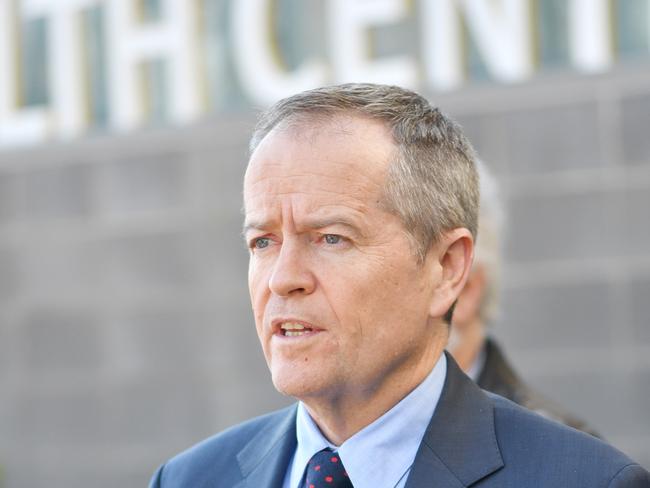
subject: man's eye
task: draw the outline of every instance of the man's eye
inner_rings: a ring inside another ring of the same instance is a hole
[[[338,244],[341,242],[342,238],[340,235],[330,234],[324,234],[324,239],[326,243],[331,245]]]
[[[253,242],[252,247],[255,249],[262,249],[268,247],[269,243],[270,243],[270,239],[265,237],[260,237],[262,238],[256,238]]]

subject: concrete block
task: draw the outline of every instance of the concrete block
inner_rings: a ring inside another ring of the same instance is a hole
[[[626,316],[629,321],[634,337],[636,343],[645,344],[650,344],[650,277],[631,280],[627,283],[624,296]]]
[[[617,370],[613,370],[607,375],[587,373],[579,374],[568,372],[564,375],[557,375],[535,379],[535,385],[555,400],[560,401],[574,412],[592,423],[596,429],[600,431],[606,439],[628,435],[650,435],[650,425],[647,421],[647,413],[650,409],[650,396],[647,392],[648,372],[639,372],[631,373]],[[624,450],[626,446],[616,446]]]
[[[194,236],[181,231],[164,231],[133,235],[126,235],[103,243],[104,251],[109,268],[110,282],[112,287],[118,290],[146,287],[153,290],[163,288],[186,288],[198,285],[204,276],[203,261],[207,251]]]
[[[650,163],[650,137],[648,137],[648,129],[650,126],[650,93],[645,93],[640,95],[632,96],[625,98],[621,101],[621,140],[626,164],[631,164]]]
[[[215,394],[208,388],[209,379],[195,371],[189,374],[181,370],[177,374],[146,377],[105,388],[104,414],[101,420],[104,428],[100,439],[107,447],[116,443],[137,444],[148,443],[174,445],[180,450],[185,448],[210,434],[214,429],[214,420],[219,413],[213,400]]]
[[[624,234],[625,224],[621,216],[624,215],[624,192],[595,192],[591,193],[547,196],[519,197],[508,202],[509,226],[506,247],[507,257],[514,261],[533,261],[549,259],[588,258],[621,255],[624,251],[626,238]]]
[[[65,444],[72,447],[91,446],[96,449],[103,448],[110,449],[117,445],[142,445],[146,443],[175,446],[180,450],[208,435],[214,430],[214,419],[218,415],[212,393],[207,387],[207,381],[195,371],[193,375],[180,375],[157,378],[147,377],[119,384],[98,383],[89,387],[84,386],[74,391],[52,388],[45,391],[26,391],[13,400],[9,413],[11,423],[3,441],[10,444],[13,440],[23,446],[35,445],[49,447]]]
[[[144,487],[148,486],[149,477],[144,472],[135,474],[120,472],[120,466],[114,466],[112,472],[105,470],[98,472],[88,472],[88,468],[81,473],[77,470],[66,470],[24,469],[14,469],[8,467],[6,488],[38,488],[42,487],[53,488],[84,488],[90,486],[94,488],[137,487]]]
[[[503,117],[488,113],[489,114],[464,114],[458,118],[450,114],[461,126],[465,135],[469,140],[476,151],[479,157],[488,167],[493,174],[500,175],[506,175],[509,173],[507,152],[507,144],[506,140],[509,136],[505,132],[503,121]]]
[[[6,391],[5,381],[13,368],[14,359],[12,353],[16,346],[15,341],[15,336],[13,333],[13,328],[8,317],[7,317],[0,311],[0,391]],[[3,431],[4,422],[6,419],[2,415],[4,412],[4,406],[0,405],[0,432]]]
[[[68,164],[49,167],[25,170],[12,175],[9,180],[11,185],[10,194],[13,200],[10,205],[13,209],[12,213],[15,219],[38,220],[87,217],[92,211],[92,196],[90,187],[91,169],[89,165],[77,164]]]
[[[605,164],[600,139],[597,106],[595,102],[570,105],[554,106],[531,110],[518,110],[502,115],[508,147],[509,168],[513,174],[524,173],[542,173],[568,169],[601,167]]]
[[[11,423],[9,438],[23,445],[33,444],[38,445],[48,444],[55,445],[63,443],[72,444],[96,443],[98,439],[104,439],[106,435],[105,408],[105,402],[103,392],[104,386],[99,383],[90,388],[73,391],[59,391],[54,388],[43,391],[25,391],[12,402],[13,411],[10,411]]]
[[[98,194],[97,198],[102,212],[110,216],[119,217],[155,211],[162,211],[183,204],[187,196],[187,164],[182,154],[165,154],[112,161],[97,168],[98,184]]]
[[[101,321],[94,313],[87,310],[59,309],[38,309],[34,308],[18,326],[17,331],[19,335],[18,343],[21,350],[20,357],[28,371],[36,373],[48,373],[59,371],[63,373],[70,370],[86,372],[91,375],[104,365],[105,352],[102,337],[102,326]]]
[[[0,225],[2,225],[13,219],[15,195],[13,194],[15,185],[13,183],[14,177],[12,174],[5,172],[0,172]]]
[[[208,274],[211,276],[212,286],[216,286],[218,295],[225,294],[234,298],[248,296],[247,280],[249,253],[244,239],[242,235],[243,218],[236,214],[233,214],[217,221],[205,222],[197,236],[207,251],[205,255],[204,265]]]
[[[631,255],[650,256],[650,188],[628,190],[625,194],[625,210],[620,218],[625,220],[625,233],[623,237],[625,245],[624,249],[626,253]]]
[[[216,431],[220,431],[246,420],[284,407],[293,404],[295,400],[279,393],[273,386],[269,372],[260,353],[258,356],[248,355],[248,366],[254,371],[242,371],[237,378],[225,379],[219,382],[219,388],[215,390],[216,400],[219,406],[219,415],[215,417]]]
[[[72,488],[76,487],[81,488],[92,486],[95,488],[135,487],[143,487],[148,486],[152,473],[148,473],[143,469],[141,473],[124,473],[120,472],[120,466],[115,466],[114,472],[107,472],[105,469],[98,473],[89,473],[83,476],[79,476],[71,472],[62,481],[61,488]]]
[[[18,258],[19,254],[13,246],[0,244],[0,303],[6,303],[16,297],[21,287],[21,278],[19,270],[21,264]]]
[[[105,291],[108,274],[106,269],[108,264],[101,247],[94,241],[62,240],[49,233],[22,246],[16,253],[17,280],[21,283],[20,289],[25,299],[54,303],[60,300],[79,302],[86,299],[90,300]]]
[[[135,487],[147,487],[150,480],[150,473],[145,473],[143,468],[142,473],[124,473],[120,471],[120,466],[114,466],[114,470],[111,472],[104,470],[95,473],[91,472],[80,475],[70,472],[61,475],[61,488],[82,488],[92,486],[95,488]],[[43,485],[48,487],[51,485]]]
[[[6,483],[4,479],[2,487],[13,488],[28,488],[48,486],[53,487],[62,487],[61,483],[53,479],[52,473],[45,472],[37,467],[30,469],[28,469],[9,466],[5,468],[5,475]]]
[[[612,326],[615,322],[614,307],[615,295],[610,284],[594,282],[590,283],[543,285],[507,290],[503,294],[503,318],[499,325],[499,330],[507,336],[507,342],[515,347],[537,349],[547,347],[590,346],[601,346],[609,344],[614,333]]]
[[[169,305],[157,308],[141,308],[125,314],[117,319],[120,324],[112,324],[116,327],[121,327],[125,330],[133,352],[150,371],[164,372],[185,371],[189,376],[203,366],[231,366],[222,360],[224,356],[231,356],[227,338],[227,331],[239,328],[241,324],[228,320],[224,321],[216,313],[206,308],[197,310],[188,306]]]
[[[227,218],[238,217],[242,216],[243,200],[242,188],[244,175],[249,156],[246,147],[247,141],[243,141],[240,147],[214,147],[212,151],[197,154],[198,178],[197,186],[201,200],[208,210],[217,212]]]

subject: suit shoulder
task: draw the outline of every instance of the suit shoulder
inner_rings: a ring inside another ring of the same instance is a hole
[[[650,473],[636,463],[632,463],[625,466],[617,473],[609,483],[608,488],[650,488]]]
[[[227,478],[230,476],[237,477],[239,468],[237,455],[253,438],[266,430],[274,429],[283,422],[289,424],[288,420],[295,410],[295,405],[284,409],[254,418],[229,428],[198,443],[173,457],[164,464],[154,476],[151,486],[201,486],[207,479],[214,479],[215,472]]]
[[[638,466],[623,453],[599,439],[595,437],[535,413],[495,394],[487,393],[494,406],[495,430],[505,466],[523,466],[528,465],[531,472],[550,470],[558,476],[558,480],[567,479],[579,474],[581,478],[574,486],[599,486],[606,487],[618,476],[628,475],[626,471],[627,467]],[[635,474],[635,470],[631,468],[629,475]],[[624,486],[613,483],[611,486]]]
[[[196,458],[202,458],[214,452],[218,452],[222,455],[226,453],[236,453],[240,451],[249,440],[267,426],[275,425],[280,421],[290,414],[295,407],[287,407],[287,408],[260,416],[246,421],[231,427],[200,442],[180,453],[170,460],[168,463],[181,463],[190,461]]]

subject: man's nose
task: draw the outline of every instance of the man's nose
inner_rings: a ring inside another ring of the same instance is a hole
[[[315,279],[313,274],[309,265],[308,249],[305,249],[302,243],[285,240],[282,244],[281,250],[275,263],[269,283],[270,290],[275,294],[281,296],[289,296],[299,294],[309,294],[313,292],[315,285]]]

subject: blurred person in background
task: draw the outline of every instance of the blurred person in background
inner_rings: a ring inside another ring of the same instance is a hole
[[[463,371],[482,388],[511,400],[544,416],[563,423],[576,429],[598,436],[596,432],[582,420],[567,412],[527,385],[514,370],[497,342],[489,333],[488,327],[496,321],[499,310],[501,263],[501,243],[505,234],[504,215],[497,182],[483,161],[476,160],[480,183],[479,231],[471,273],[454,309],[449,341],[447,348]]]
[[[244,180],[245,238],[250,250],[249,289],[257,332],[276,389],[299,400],[295,405],[239,425],[202,442],[164,463],[151,480],[151,488],[265,487],[280,488],[405,488],[445,487],[519,488],[523,486],[589,488],[650,487],[650,474],[619,451],[593,437],[548,420],[501,397],[484,392],[471,381],[445,351],[449,332],[447,317],[468,279],[478,223],[479,190],[474,151],[458,126],[420,96],[397,86],[349,84],[310,90],[278,102],[263,115],[251,140],[251,155]]]

